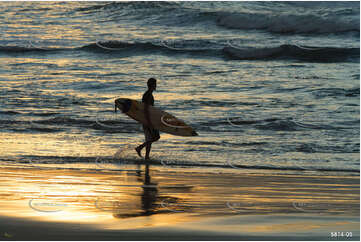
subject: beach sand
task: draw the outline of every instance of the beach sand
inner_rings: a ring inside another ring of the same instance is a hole
[[[129,165],[118,170],[73,168],[64,169],[47,167],[15,165],[8,163],[0,167],[0,240],[359,240],[360,235],[359,184],[359,176],[323,174],[310,172],[300,172],[300,174],[281,174],[229,169],[209,170],[210,169],[136,165]]]

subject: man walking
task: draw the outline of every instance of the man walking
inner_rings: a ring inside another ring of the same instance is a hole
[[[160,139],[159,130],[156,130],[153,126],[150,118],[149,107],[150,106],[154,106],[154,98],[152,94],[156,89],[156,79],[154,78],[150,78],[147,83],[148,89],[143,95],[142,99],[142,103],[144,103],[144,112],[147,125],[143,125],[143,127],[145,138],[145,142],[137,147],[135,149],[137,153],[142,158],[141,151],[144,147],[146,147],[146,151],[145,160],[149,160],[149,156],[151,148],[152,143],[159,140]]]

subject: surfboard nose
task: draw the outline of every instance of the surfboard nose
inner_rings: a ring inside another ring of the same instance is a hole
[[[130,110],[131,106],[131,101],[132,100],[123,98],[119,98],[115,100],[115,113],[117,110],[117,108],[123,112],[124,113],[128,112]]]

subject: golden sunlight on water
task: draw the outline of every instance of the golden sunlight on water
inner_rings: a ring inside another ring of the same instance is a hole
[[[286,232],[290,236],[300,231],[307,236],[313,231],[321,230],[322,238],[328,238],[331,231],[359,231],[359,109],[359,4],[311,4],[267,3],[260,1],[255,3],[229,2],[204,2],[1,2],[0,27],[3,37],[0,41],[0,57],[5,64],[0,66],[0,74],[2,82],[0,112],[0,238],[27,239],[28,233],[45,238],[63,240],[74,235],[58,229],[68,226],[78,234],[95,240],[93,226],[107,230],[140,228],[143,232],[156,225],[156,238],[168,239],[169,226],[178,231],[185,227],[187,238],[195,238],[197,229],[210,237],[219,232],[238,233],[247,239],[249,235]],[[199,136],[189,137],[175,136],[161,132],[161,139],[153,146],[149,163],[138,157],[135,148],[145,140],[142,125],[120,111],[115,113],[114,100],[121,97],[141,100],[150,77],[157,78],[157,89],[154,93],[155,106],[183,120],[198,132]],[[116,231],[112,238],[126,238],[123,231]],[[78,230],[81,226],[89,228],[90,233]],[[311,17],[315,25],[303,24]],[[55,234],[45,228],[53,227],[57,230]],[[158,233],[163,225],[165,233]],[[254,24],[254,15],[260,20]]]
[[[0,152],[5,155],[11,156],[15,155],[24,156],[29,156],[33,155],[42,156],[66,156],[70,157],[79,158],[81,155],[86,156],[95,156],[98,154],[98,150],[96,149],[96,145],[90,143],[86,143],[86,138],[81,138],[76,135],[63,135],[55,133],[45,136],[41,133],[37,134],[23,134],[9,133],[7,134],[0,134],[0,145]],[[47,127],[47,126],[34,123],[30,125],[34,128],[39,128],[39,129]],[[30,159],[29,162],[33,162]]]

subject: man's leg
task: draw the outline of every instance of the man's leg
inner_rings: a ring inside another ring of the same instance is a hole
[[[147,141],[137,147],[135,149],[140,157],[142,157],[141,155],[141,151],[145,146],[146,148],[146,158],[148,153],[148,157],[149,159],[149,155],[151,147],[152,142],[151,141]]]
[[[152,143],[158,141],[160,139],[159,132],[160,131],[156,130],[152,129],[153,130],[150,130],[151,137],[151,141],[147,142],[146,147],[146,153],[145,160],[149,160],[149,156],[151,149],[151,147]]]
[[[146,146],[146,151],[145,160],[149,160],[149,158],[151,147],[152,142],[145,142],[147,143]]]
[[[138,156],[142,158],[141,151],[146,145],[147,147],[147,144],[151,138],[151,134],[149,128],[144,125],[143,124],[143,129],[145,137],[145,142],[137,147],[135,149],[138,155]]]
[[[157,130],[150,129],[143,126],[144,127],[145,139],[146,141],[142,144],[140,145],[136,148],[135,149],[139,156],[142,157],[141,154],[141,150],[145,147],[146,147],[146,151],[145,160],[149,160],[149,157],[151,149],[151,144],[156,141],[158,141],[160,137],[159,135],[159,131]]]
[[[141,150],[145,147],[147,142],[145,142],[134,149],[136,150],[136,151],[139,157],[142,157],[141,152]]]

